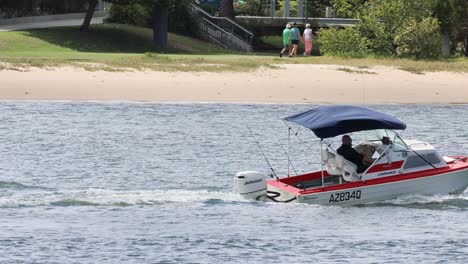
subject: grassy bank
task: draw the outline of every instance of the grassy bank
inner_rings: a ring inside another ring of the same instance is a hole
[[[333,64],[365,68],[378,65],[389,66],[416,73],[421,73],[427,71],[445,71],[468,72],[468,60],[463,58],[432,61],[419,61],[389,58],[370,57],[366,58],[350,58],[319,56],[278,59],[277,53],[266,53],[248,54],[230,51],[206,42],[174,34],[169,34],[169,48],[163,52],[155,49],[152,44],[152,33],[151,29],[125,25],[105,24],[103,25],[93,25],[90,33],[79,32],[76,27],[68,27],[7,32],[0,32],[0,69],[16,69],[20,70],[29,67],[56,67],[67,66],[80,67],[89,70],[98,70],[117,71],[129,69],[149,69],[161,71],[248,71],[264,67],[276,68],[282,64]],[[277,42],[277,39],[269,39],[266,41]]]

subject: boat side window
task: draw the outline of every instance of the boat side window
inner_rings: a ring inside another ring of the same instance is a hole
[[[428,166],[428,162],[431,164],[438,164],[442,162],[438,156],[434,153],[427,153],[419,156],[415,155],[412,155],[408,157],[406,162],[404,166],[404,169],[412,169],[414,168]]]

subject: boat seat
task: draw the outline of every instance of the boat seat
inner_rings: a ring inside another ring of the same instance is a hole
[[[357,170],[357,165],[349,161],[342,156],[337,154],[336,153],[335,158],[335,159],[337,167],[341,170],[343,179],[346,181],[351,182],[361,181],[359,174],[355,171]]]
[[[327,148],[329,147],[327,147],[322,150],[322,161],[324,162],[325,168],[328,174],[333,175],[342,175],[342,172],[338,167],[336,163],[335,156],[336,155]]]

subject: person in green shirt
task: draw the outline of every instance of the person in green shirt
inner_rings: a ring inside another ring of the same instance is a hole
[[[299,43],[299,41],[303,42],[303,40],[300,33],[296,23],[294,23],[292,29],[290,29],[290,32],[289,37],[291,41],[292,45],[292,49],[289,55],[289,57],[292,57],[297,55],[297,51]]]
[[[283,48],[280,53],[280,59],[286,51],[287,52],[289,53],[290,49],[290,33],[291,25],[288,23],[283,31]]]

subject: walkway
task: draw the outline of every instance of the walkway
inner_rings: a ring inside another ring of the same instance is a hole
[[[56,20],[36,22],[22,23],[18,24],[0,25],[0,32],[3,31],[9,31],[29,29],[42,28],[58,27],[69,26],[78,26],[82,24],[83,22],[83,18],[79,18],[81,19],[70,19]],[[102,17],[96,17],[92,19],[91,24],[102,24],[104,18]]]
[[[285,24],[295,22],[301,25],[306,23],[306,17],[270,17],[248,16],[236,16],[236,20],[240,22],[242,25],[246,25],[254,27],[284,27]],[[338,18],[316,18],[312,17],[307,19],[307,23],[310,23],[312,27],[319,27],[324,28],[334,26],[344,27],[355,26],[359,21],[358,19]]]

